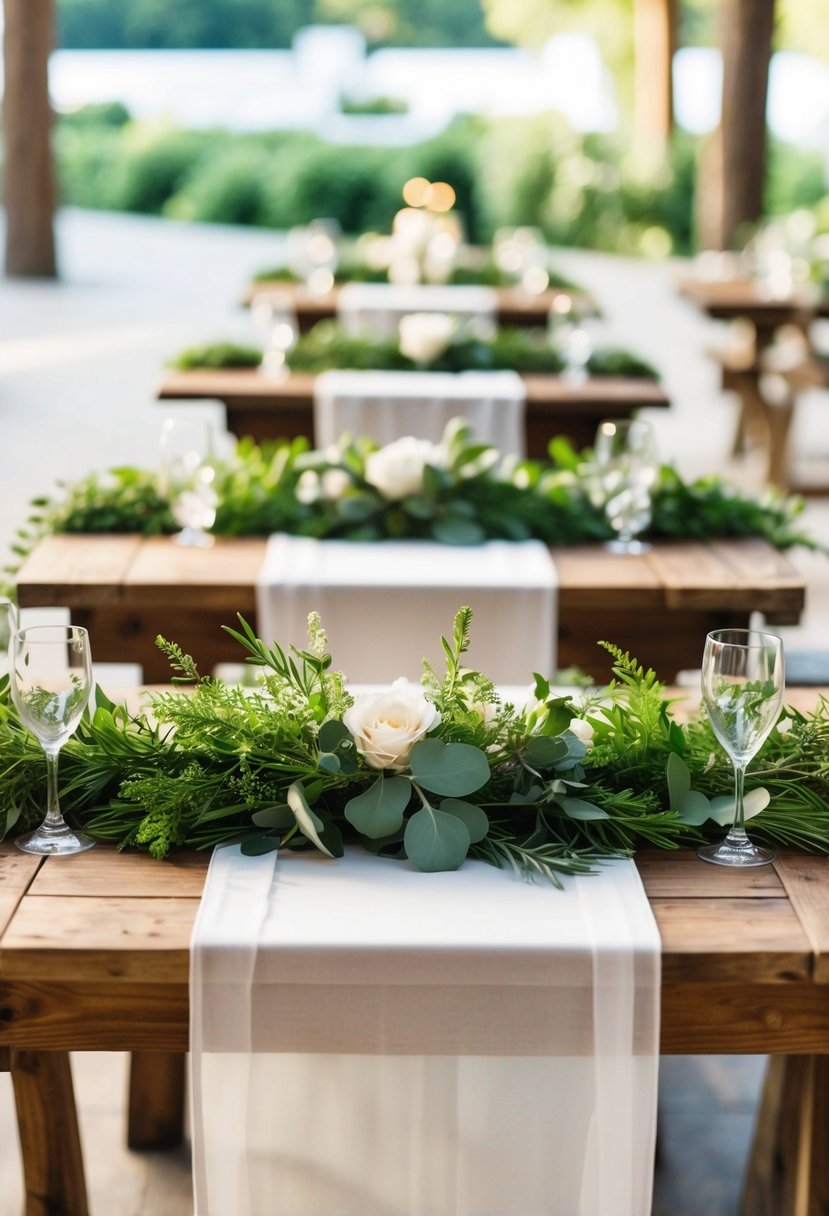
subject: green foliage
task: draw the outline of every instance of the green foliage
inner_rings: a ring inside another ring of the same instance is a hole
[[[179,370],[237,368],[256,367],[262,362],[262,349],[231,342],[217,342],[188,348],[182,351],[170,362],[170,366]]]

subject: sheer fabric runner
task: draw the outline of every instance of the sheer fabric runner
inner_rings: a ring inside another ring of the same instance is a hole
[[[326,371],[316,377],[314,388],[314,430],[316,447],[323,448],[337,442],[344,433],[369,437],[382,445],[407,436],[439,442],[448,423],[460,415],[470,424],[476,441],[491,444],[504,453],[523,457],[526,449],[524,422],[525,387],[521,377],[511,371],[449,373],[420,371]]]
[[[660,959],[659,937],[634,864],[626,859],[607,864],[599,875],[567,880],[565,890],[522,881],[482,863],[468,862],[456,873],[423,875],[402,863],[354,852],[335,862],[311,853],[246,858],[234,845],[214,852],[191,946],[191,1035],[195,1216],[649,1216],[655,1134]]]
[[[491,542],[478,546],[460,547],[420,541],[368,542],[323,541],[277,534],[270,537],[256,589],[258,633],[267,642],[305,646],[308,612],[319,611],[336,667],[352,682],[390,684],[398,675],[420,680],[424,656],[442,669],[441,635],[450,636],[454,614],[465,604],[474,610],[472,644],[465,660],[499,684],[528,684],[534,671],[548,676],[554,674],[557,625],[557,574],[548,549],[540,542]]]
[[[338,321],[350,335],[370,334],[378,338],[398,338],[400,319],[407,314],[430,312],[448,314],[484,337],[495,331],[497,294],[492,288],[477,285],[401,284],[352,282],[341,286],[337,300]]]

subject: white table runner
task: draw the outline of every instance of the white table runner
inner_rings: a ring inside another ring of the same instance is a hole
[[[554,675],[557,626],[557,575],[548,549],[540,541],[517,542],[491,541],[479,546],[459,547],[423,541],[379,542],[324,541],[278,534],[270,536],[256,588],[258,635],[266,641],[303,647],[307,644],[307,615],[319,611],[336,667],[352,682],[387,685],[400,675],[419,680],[425,656],[441,671],[444,662],[439,637],[450,636],[455,613],[464,604],[473,607],[472,642],[465,661],[499,684],[528,684],[536,671],[546,676]]]
[[[368,333],[379,338],[397,338],[401,316],[425,312],[449,314],[465,322],[481,325],[489,332],[494,331],[497,306],[497,294],[492,288],[476,285],[450,285],[367,283],[351,282],[340,287],[337,302],[338,319],[348,334]]]
[[[610,862],[600,875],[566,880],[566,891],[520,881],[483,863],[467,861],[457,873],[423,875],[404,864],[352,851],[336,862],[310,853],[246,858],[233,846],[215,851],[191,944],[191,1027],[195,1216],[649,1216],[655,1131],[660,965],[659,935],[633,862]]]
[[[383,445],[408,435],[438,443],[448,423],[459,415],[467,420],[477,441],[491,444],[503,453],[524,457],[526,447],[524,423],[525,388],[521,377],[513,371],[448,373],[421,371],[332,371],[317,375],[314,386],[314,423],[315,447],[322,448],[336,443],[344,432],[359,437],[368,437]]]

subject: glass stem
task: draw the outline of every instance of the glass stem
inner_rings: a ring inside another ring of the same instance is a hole
[[[63,827],[64,823],[60,808],[58,790],[58,765],[59,749],[45,749],[47,772],[47,810],[45,826],[54,828]]]
[[[733,823],[727,838],[734,843],[744,843],[747,839],[745,828],[744,797],[745,767],[735,764],[734,768],[735,778],[735,813]]]

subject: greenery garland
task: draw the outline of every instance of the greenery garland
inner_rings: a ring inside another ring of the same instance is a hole
[[[315,375],[332,368],[347,370],[424,370],[448,372],[512,370],[525,374],[550,375],[560,374],[565,369],[565,360],[542,330],[513,327],[501,327],[491,339],[459,334],[435,357],[421,364],[404,355],[396,338],[378,339],[365,335],[351,336],[333,319],[318,323],[300,337],[288,356],[290,371]],[[261,364],[263,353],[259,347],[224,341],[188,347],[174,357],[170,365],[178,370],[250,368]],[[629,377],[658,380],[658,372],[638,356],[623,350],[608,349],[592,352],[586,369],[594,376]]]
[[[412,439],[382,448],[369,441],[344,438],[337,448],[311,452],[303,439],[260,446],[242,439],[231,459],[217,464],[214,485],[219,498],[214,533],[231,536],[266,535],[279,531],[316,537],[360,540],[431,539],[454,544],[478,543],[486,539],[540,539],[551,545],[562,546],[606,540],[613,534],[596,494],[589,450],[578,454],[564,438],[551,442],[551,466],[532,461],[504,461],[495,449],[471,442],[469,427],[459,421],[449,425],[441,445],[419,447],[420,481],[400,496],[392,494],[387,483],[394,470],[378,477],[375,452],[387,465],[399,456],[410,469]],[[822,547],[797,526],[803,500],[781,497],[771,489],[758,499],[740,492],[713,476],[685,482],[674,468],[662,465],[652,493],[653,518],[649,533],[652,538],[694,538],[759,536],[781,550],[797,545],[815,549]],[[18,533],[14,561],[5,571],[11,581],[19,564],[41,538],[55,532],[169,534],[177,531],[169,499],[161,491],[156,472],[122,466],[103,476],[93,472],[74,483],[60,485],[60,497],[33,499],[27,523]]]
[[[452,269],[446,284],[468,286],[515,287],[518,277],[501,269],[492,258],[486,258],[478,266],[456,265]],[[334,274],[335,282],[388,282],[388,267],[381,266],[377,267],[357,259],[341,258]],[[254,282],[265,288],[269,282],[296,284],[302,282],[301,277],[283,264],[264,268],[254,274]],[[583,289],[559,272],[547,268],[549,288],[583,294]]]
[[[442,639],[447,668],[440,678],[427,663],[421,685],[400,682],[370,702],[352,699],[332,665],[318,617],[309,617],[309,647],[303,651],[264,645],[240,617],[241,630],[229,629],[262,674],[255,690],[201,676],[193,660],[173,644],[158,639],[182,679],[194,683],[193,692],[171,691],[153,695],[147,713],[131,714],[98,692],[95,707],[62,750],[61,797],[65,813],[95,837],[163,857],[178,846],[204,848],[238,839],[249,854],[280,847],[315,848],[336,858],[350,839],[375,852],[407,859],[419,870],[456,869],[468,855],[556,882],[561,873],[588,873],[600,858],[630,854],[641,844],[671,848],[720,834],[733,813],[730,766],[704,718],[683,727],[673,716],[656,677],[611,645],[616,680],[580,707],[536,676],[533,695],[525,708],[503,703],[488,678],[461,665],[469,640],[470,609],[458,611],[451,639]],[[829,709],[823,700],[812,715],[785,714],[761,752],[752,779],[762,778],[766,791],[749,793],[753,837],[772,843],[829,851]],[[42,819],[45,789],[44,755],[17,717],[4,677],[0,692],[0,836],[30,829]],[[380,746],[377,722],[389,728]]]

